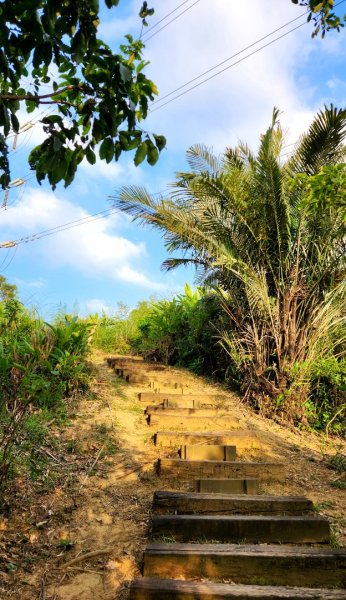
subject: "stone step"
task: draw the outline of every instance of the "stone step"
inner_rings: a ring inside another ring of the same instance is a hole
[[[152,521],[152,533],[153,537],[172,536],[176,541],[187,542],[198,541],[202,538],[206,540],[216,540],[222,542],[232,542],[294,544],[307,544],[328,543],[330,539],[330,526],[328,521],[325,517],[307,515],[301,516],[231,515],[154,515]]]
[[[240,585],[219,583],[150,578],[143,577],[134,580],[130,587],[130,600],[233,600],[315,600],[345,600],[346,592],[342,590],[335,590],[277,586]]]
[[[259,490],[259,479],[251,478],[244,479],[198,479],[194,481],[194,487],[195,491],[200,493],[223,494],[238,494],[257,495]]]
[[[228,495],[215,495],[211,493],[200,493],[165,491],[155,491],[153,499],[153,510],[155,514],[219,514],[230,515],[234,514],[269,515],[302,515],[311,513],[313,510],[313,504],[311,500],[304,497],[284,496],[268,496],[262,495],[250,496]]]
[[[158,431],[154,435],[154,443],[164,447],[169,446],[174,447],[183,444],[191,444],[200,445],[213,444],[236,445],[238,450],[243,449],[247,450],[260,447],[260,440],[255,431],[238,429],[240,430],[205,432]]]
[[[186,460],[211,460],[234,461],[236,458],[236,446],[232,445],[205,445],[201,446],[197,445],[183,445],[180,449],[179,454],[181,459]]]
[[[157,468],[157,473],[162,476],[179,478],[181,480],[189,480],[195,478],[201,479],[216,478],[259,478],[266,481],[279,481],[284,479],[285,475],[285,467],[283,463],[247,462],[219,461],[192,461],[176,459],[164,459],[158,459]]]
[[[215,581],[231,581],[237,584],[292,586],[319,588],[346,588],[346,550],[319,547],[267,545],[229,544],[151,544],[146,548],[144,558],[144,576],[149,577],[184,579],[211,579]]]
[[[156,426],[162,428],[168,427],[170,429],[175,428],[189,431],[195,428],[199,431],[204,431],[210,429],[211,420],[219,425],[223,425],[230,428],[236,428],[240,424],[240,419],[232,416],[222,416],[204,417],[192,415],[184,415],[176,414],[176,415],[160,413],[161,414],[153,414],[149,416],[148,424],[151,426]]]
[[[199,408],[177,407],[171,407],[150,405],[145,408],[145,414],[150,415],[160,416],[162,415],[179,416],[183,417],[187,416],[208,417],[229,417],[226,411],[221,411],[214,408]]]

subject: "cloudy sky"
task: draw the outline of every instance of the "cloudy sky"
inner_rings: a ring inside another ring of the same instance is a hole
[[[49,319],[61,305],[69,311],[76,310],[81,314],[104,310],[113,313],[119,300],[132,307],[140,300],[155,296],[161,298],[181,291],[185,281],[193,282],[193,273],[183,270],[168,274],[161,271],[160,266],[166,256],[161,237],[132,223],[124,214],[103,212],[111,207],[110,196],[124,184],[144,185],[153,193],[165,190],[177,171],[185,168],[185,151],[191,144],[204,143],[218,152],[242,139],[256,149],[257,139],[269,123],[274,105],[281,109],[281,122],[287,133],[287,144],[293,143],[308,126],[314,114],[327,102],[340,107],[346,105],[345,53],[346,31],[329,33],[324,40],[311,39],[311,25],[307,25],[303,9],[286,0],[212,0],[164,0],[154,0],[148,4],[156,9],[144,38],[146,43],[145,56],[150,62],[147,73],[157,84],[162,99],[155,103],[143,129],[166,135],[168,143],[157,165],[134,167],[131,156],[123,155],[118,163],[107,165],[100,161],[93,166],[82,164],[73,184],[65,190],[61,185],[54,192],[46,185],[38,186],[26,163],[27,153],[41,138],[39,115],[33,117],[36,124],[18,137],[16,148],[12,150],[13,177],[23,177],[27,183],[9,191],[7,210],[0,210],[0,243],[41,233],[69,223],[78,225],[50,235],[44,233],[35,240],[0,250],[0,273],[18,286],[22,300]],[[141,0],[121,0],[118,8],[102,12],[100,36],[115,49],[123,42],[124,33],[140,34],[139,11]],[[25,124],[30,118],[23,113],[20,123]],[[191,86],[180,87],[193,79]],[[339,9],[346,12],[346,4]]]

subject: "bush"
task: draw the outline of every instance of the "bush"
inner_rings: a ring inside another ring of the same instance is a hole
[[[0,387],[1,391],[0,406],[0,489],[13,468],[13,458],[21,444],[21,437],[26,432],[32,439],[32,431],[38,417],[32,414],[38,411],[43,415],[45,410],[49,410],[51,415],[60,414],[64,399],[86,390],[88,386],[88,366],[87,359],[89,348],[88,341],[90,328],[87,324],[79,322],[76,317],[65,317],[53,325],[45,323],[28,312],[16,298],[0,304]]]
[[[346,421],[345,417],[346,409],[346,358],[338,359],[335,357],[330,357],[319,361],[314,364],[312,369],[309,400],[306,404],[306,408],[309,421],[313,428],[317,430],[326,430],[344,435],[346,434]]]

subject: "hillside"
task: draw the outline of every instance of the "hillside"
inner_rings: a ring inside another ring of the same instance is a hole
[[[1,519],[0,561],[3,578],[0,587],[0,597],[48,600],[96,600],[125,599],[128,595],[128,582],[140,574],[143,551],[147,543],[153,492],[162,485],[153,466],[163,450],[153,444],[151,438],[156,428],[147,425],[143,412],[145,405],[138,400],[138,393],[149,389],[142,383],[124,383],[107,367],[102,352],[93,355],[94,370],[93,399],[82,399],[68,426],[63,429],[52,429],[52,445],[40,448],[47,464],[44,472],[35,485],[18,477],[13,488],[17,502]],[[332,525],[332,546],[346,545],[345,495],[346,443],[342,440],[289,429],[253,413],[243,405],[240,398],[185,371],[168,367],[155,373],[156,388],[169,391],[173,381],[176,390],[189,394],[197,391],[218,396],[220,411],[227,411],[239,425],[238,429],[248,429],[256,432],[259,443],[239,448],[239,460],[281,462],[285,464],[285,479],[280,482],[265,482],[259,492],[274,495],[305,495],[312,499],[320,514],[328,516]],[[200,423],[203,430],[210,430],[210,417],[204,416]],[[173,448],[164,454],[173,457],[177,453]]]

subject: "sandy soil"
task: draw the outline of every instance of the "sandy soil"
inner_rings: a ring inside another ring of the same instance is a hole
[[[52,432],[60,441],[61,437],[70,453],[60,453],[61,475],[53,489],[42,491],[35,489],[25,481],[17,480],[13,498],[16,506],[0,519],[0,598],[19,598],[23,600],[121,600],[126,599],[128,582],[140,573],[142,554],[148,539],[151,500],[154,489],[160,489],[160,482],[155,473],[154,464],[159,455],[174,456],[174,449],[156,449],[150,439],[155,430],[147,425],[143,413],[143,406],[136,397],[143,387],[120,383],[105,363],[103,353],[94,353],[96,399],[82,400],[70,427],[63,432]],[[287,495],[306,495],[312,499],[321,513],[330,517],[333,529],[333,545],[346,545],[346,490],[331,486],[332,482],[345,480],[345,475],[331,468],[328,463],[337,453],[346,455],[346,442],[288,429],[252,413],[236,396],[185,371],[168,368],[162,372],[155,372],[155,388],[186,393],[200,392],[220,395],[220,401],[239,421],[239,428],[255,429],[261,441],[260,448],[241,453],[240,460],[280,460],[286,464],[287,471],[284,483],[263,486],[261,492]],[[207,429],[215,431],[219,425],[206,421]]]

